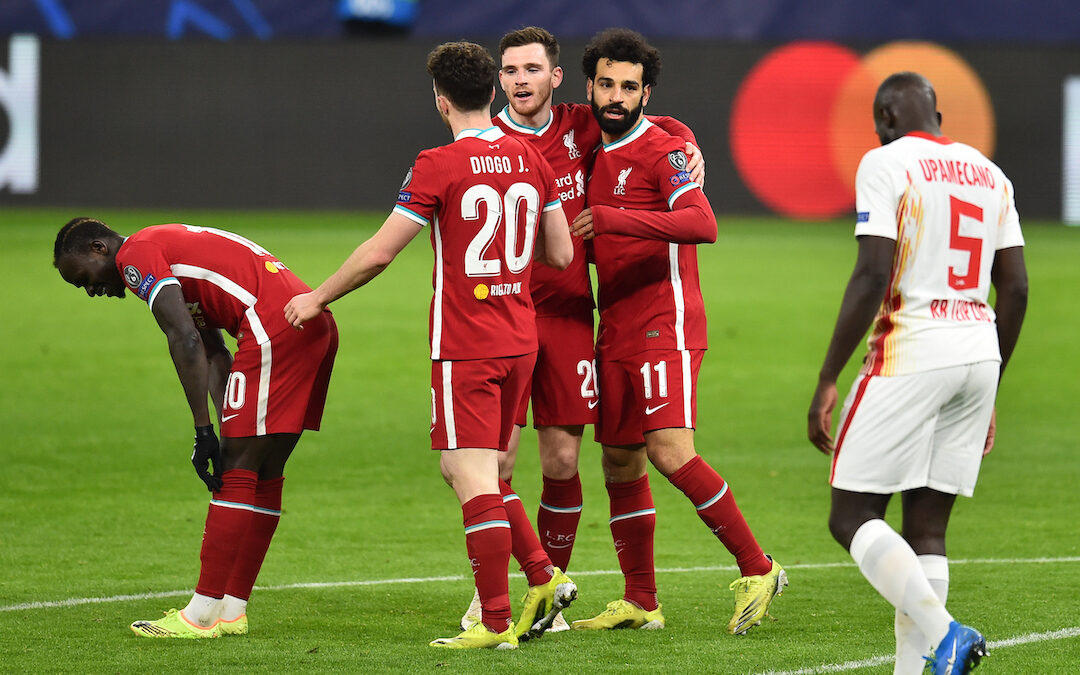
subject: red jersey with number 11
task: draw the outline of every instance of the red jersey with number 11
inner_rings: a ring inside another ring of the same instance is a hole
[[[431,225],[431,242],[434,250],[433,295],[430,313],[431,359],[436,360],[460,360],[506,357],[529,353],[537,349],[535,312],[530,290],[532,260],[541,212],[561,208],[552,170],[535,148],[492,127],[486,130],[469,129],[461,132],[451,144],[420,152],[400,191],[394,211],[424,226]]]

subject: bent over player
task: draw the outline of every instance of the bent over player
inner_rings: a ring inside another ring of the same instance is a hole
[[[880,85],[873,103],[874,124],[882,146],[865,153],[856,175],[856,194],[858,254],[809,410],[808,435],[815,447],[832,456],[830,532],[851,555],[870,584],[895,607],[896,673],[918,673],[924,668],[923,657],[933,648],[933,673],[967,673],[987,651],[980,632],[954,621],[945,606],[949,577],[945,543],[946,528],[956,495],[972,496],[983,455],[991,450],[994,434],[994,405],[999,379],[1015,347],[1026,309],[1027,283],[1022,236],[1011,183],[999,168],[973,147],[951,141],[941,133],[935,93],[929,81],[914,72],[893,74]],[[836,379],[871,323],[868,354],[844,404],[835,444],[829,428],[837,398]],[[894,531],[883,519],[893,492],[902,494],[903,534]],[[991,284],[998,294],[994,310],[986,304]]]
[[[715,216],[699,185],[689,178],[683,144],[642,117],[660,68],[659,53],[634,31],[611,28],[594,37],[585,50],[583,65],[591,106],[602,132],[603,146],[598,150],[586,196],[588,207],[576,217],[572,229],[576,235],[594,237],[600,321],[597,349],[601,401],[595,439],[602,444],[602,464],[610,500],[610,527],[625,580],[624,596],[596,617],[573,622],[574,629],[662,628],[665,624],[656,589],[653,549],[656,516],[645,466],[648,460],[692,502],[699,516],[735,558],[742,575],[728,587],[735,592],[735,611],[726,629],[740,635],[759,623],[787,582],[785,570],[762,551],[736,503],[728,484],[695,450],[696,382],[707,344],[705,312],[698,277],[696,244],[714,242],[718,233]]]
[[[65,280],[91,295],[123,298],[127,289],[146,302],[168,340],[169,350],[193,416],[195,439],[192,461],[198,474],[213,493],[207,515],[200,558],[201,569],[194,596],[183,610],[169,610],[163,619],[133,622],[131,629],[142,637],[199,638],[248,633],[247,602],[280,517],[284,466],[304,429],[318,430],[338,342],[337,329],[329,311],[318,314],[303,332],[294,331],[281,315],[286,300],[309,288],[266,249],[240,235],[221,230],[178,224],[150,226],[124,238],[94,218],[76,218],[62,227],[55,240],[54,263]],[[222,329],[237,339],[237,352],[231,357],[221,336]],[[220,423],[221,443],[214,432],[214,418]],[[208,395],[218,410],[211,417]]]
[[[550,564],[520,501],[499,477],[498,454],[507,448],[517,409],[536,359],[537,343],[535,312],[529,291],[533,257],[564,270],[573,258],[572,240],[559,201],[551,168],[531,145],[509,137],[491,125],[489,108],[494,96],[495,63],[481,46],[458,41],[441,45],[430,53],[426,67],[433,78],[436,109],[454,137],[452,144],[421,152],[401,187],[396,207],[376,234],[356,249],[339,270],[311,293],[297,296],[285,308],[289,321],[298,326],[321,311],[329,303],[371,280],[383,270],[415,235],[428,225],[435,256],[430,320],[432,421],[430,447],[440,451],[441,472],[461,503],[467,549],[482,607],[480,620],[455,637],[431,641],[434,647],[513,649],[523,640],[542,636],[559,611],[576,598],[576,585],[559,569]],[[511,621],[507,567],[511,552],[522,567],[530,585],[518,625]]]

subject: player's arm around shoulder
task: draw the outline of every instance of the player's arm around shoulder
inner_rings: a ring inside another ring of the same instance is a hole
[[[375,235],[357,247],[338,269],[313,291],[295,296],[284,307],[285,318],[295,327],[300,328],[303,323],[316,317],[332,302],[370,281],[388,267],[398,254],[422,229],[421,224],[395,210],[389,215]]]

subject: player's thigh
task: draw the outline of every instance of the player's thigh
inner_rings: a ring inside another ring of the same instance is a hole
[[[598,403],[592,317],[591,313],[570,317],[538,317],[537,324],[540,347],[531,385],[534,426],[568,426],[595,424]]]
[[[645,404],[642,410],[644,416],[643,431],[648,432],[656,430],[674,428],[692,429],[696,427],[696,383],[704,355],[704,350],[650,350],[640,355],[633,363],[641,379],[642,392]]]
[[[944,492],[969,496],[973,494],[981,463],[983,450],[995,402],[1000,365],[997,361],[988,361],[959,367],[963,374],[963,380],[957,393],[942,406],[934,429],[929,481],[928,487]]]
[[[830,481],[834,488],[847,491],[886,494],[928,486],[932,456],[934,430],[942,407],[959,389],[963,379],[957,369],[948,368],[907,375],[891,376],[871,376],[859,374],[844,404]]]
[[[328,315],[323,315],[303,331],[287,329],[260,344],[250,338],[240,341],[227,380],[222,408],[221,435],[229,437],[261,436],[271,434],[299,434],[306,428],[318,428],[337,343],[336,329]]]
[[[535,352],[524,356],[504,358],[461,361],[432,361],[431,391],[432,395],[432,415],[431,440],[433,449],[479,448],[506,449],[520,397],[527,384],[535,357]]]
[[[617,360],[604,360],[603,356],[598,354],[597,369],[599,389],[602,393],[595,430],[595,439],[597,443],[610,446],[636,446],[644,444],[644,436],[642,431],[644,399],[640,382],[640,376],[631,363]]]

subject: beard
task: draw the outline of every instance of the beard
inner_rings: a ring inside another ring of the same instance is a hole
[[[591,110],[602,131],[613,136],[620,137],[634,127],[638,122],[643,112],[643,103],[640,103],[634,110],[628,110],[620,104],[611,104],[601,109],[594,100],[590,100]],[[621,111],[624,116],[620,119],[611,119],[604,116],[604,111]]]

